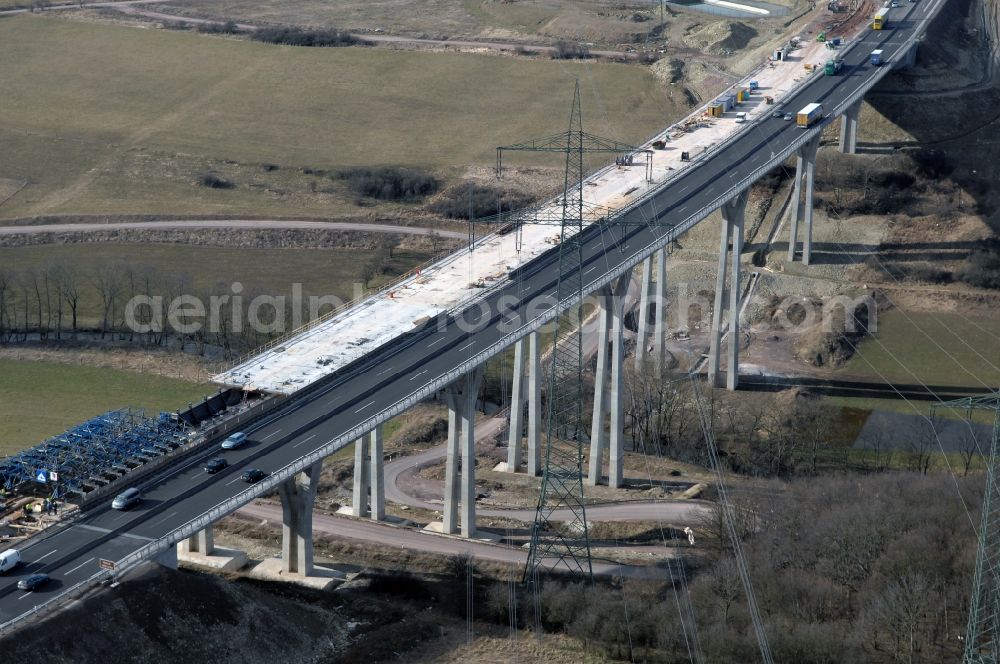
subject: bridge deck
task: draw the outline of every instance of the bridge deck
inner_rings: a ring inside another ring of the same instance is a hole
[[[526,224],[522,232],[520,252],[513,234],[488,236],[471,251],[464,248],[388,290],[377,294],[302,332],[293,335],[212,379],[223,385],[287,394],[333,373],[370,352],[414,329],[415,322],[447,312],[476,297],[486,287],[506,278],[510,271],[531,262],[558,242],[558,227]],[[653,141],[666,140],[666,149],[652,151],[653,184],[647,183],[643,158],[637,157],[632,167],[608,166],[588,176],[584,192],[586,204],[602,209],[618,209],[651,193],[676,175],[698,162],[698,158],[766,115],[786,97],[810,78],[802,64],[822,62],[831,53],[821,42],[806,41],[790,54],[790,59],[767,64],[743,80],[756,80],[760,88],[745,102],[718,118],[706,116],[704,105],[647,141],[641,148],[651,150]],[[747,112],[747,124],[736,123],[736,112]],[[694,161],[681,162],[680,154],[687,151]],[[774,97],[775,106],[765,104],[764,95]],[[554,214],[558,203],[550,200],[546,205]],[[790,107],[787,111],[794,114],[799,109]]]

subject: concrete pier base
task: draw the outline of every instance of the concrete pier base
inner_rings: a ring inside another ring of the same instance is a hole
[[[327,590],[345,581],[347,575],[334,569],[318,566],[313,566],[310,574],[306,575],[286,571],[282,560],[277,558],[269,558],[258,564],[249,571],[249,576],[262,580],[271,581],[280,581],[288,583],[293,583],[318,590]]]

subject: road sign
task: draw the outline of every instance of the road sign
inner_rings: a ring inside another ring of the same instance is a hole
[[[47,482],[48,473],[43,469],[38,469],[35,476],[36,481],[43,483]]]
[[[101,559],[99,561],[99,565],[101,569],[110,570],[115,570],[116,564],[113,560]]]
[[[59,478],[59,473],[56,471],[49,471],[48,476],[49,481],[56,482],[58,482]]]

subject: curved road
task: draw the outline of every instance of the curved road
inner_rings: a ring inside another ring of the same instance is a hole
[[[56,224],[14,226],[0,226],[0,235],[17,235],[66,232],[91,232],[113,230],[134,230],[235,229],[249,229],[253,230],[276,229],[350,231],[425,236],[434,233],[443,238],[467,240],[469,235],[462,232],[419,227],[363,223],[343,222],[279,220],[167,220],[165,221]]]
[[[404,505],[438,511],[442,509],[443,488],[440,482],[432,482],[416,477],[420,470],[437,462],[446,455],[446,445],[440,445],[418,454],[399,458],[385,464],[386,499]],[[662,499],[653,501],[627,501],[586,506],[588,521],[670,521],[676,523],[687,524],[699,522],[708,509],[708,504],[700,501]],[[477,507],[476,512],[477,517],[489,517],[508,518],[529,522],[535,519],[535,509],[518,508],[510,509],[481,509]],[[476,425],[477,439],[495,434],[505,424],[501,418],[491,418]],[[415,479],[427,489],[418,496],[411,495],[398,486],[401,479],[406,483]],[[554,512],[555,519],[569,520],[573,517],[565,509]]]

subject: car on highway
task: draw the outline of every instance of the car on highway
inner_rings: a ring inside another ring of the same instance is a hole
[[[794,119],[792,114],[788,113],[784,114],[783,119],[785,121],[790,121]]]
[[[771,117],[774,118],[780,119],[783,117],[784,113],[783,109],[779,108],[777,108],[772,112]]]
[[[50,577],[46,574],[42,573],[35,573],[20,580],[17,585],[18,589],[28,591],[33,591],[40,587],[48,582]]]
[[[214,474],[228,467],[229,463],[225,458],[217,457],[207,461],[204,467],[205,472],[209,474]]]
[[[245,470],[241,476],[244,482],[252,484],[258,482],[266,476],[265,472],[259,469],[253,468]]]
[[[112,502],[112,508],[118,510],[127,510],[139,503],[141,499],[141,493],[139,489],[132,487],[119,494]]]
[[[220,447],[225,450],[235,449],[240,447],[246,443],[248,438],[246,433],[242,432],[235,432],[226,438]]]

